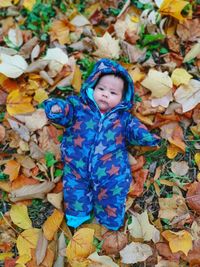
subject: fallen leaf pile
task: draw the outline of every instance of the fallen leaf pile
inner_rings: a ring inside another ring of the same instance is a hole
[[[185,0],[134,0],[88,1],[1,0],[0,5],[1,24],[0,49],[0,265],[22,267],[52,266],[57,267],[71,266],[87,267],[102,266],[107,267],[140,265],[161,267],[166,266],[200,266],[200,103],[200,2]],[[64,219],[62,182],[63,166],[61,161],[59,145],[62,138],[63,128],[49,123],[45,115],[42,102],[50,97],[64,98],[71,94],[78,94],[82,84],[90,73],[96,61],[103,57],[110,58],[117,61],[125,67],[133,79],[135,87],[135,103],[132,114],[140,119],[150,131],[161,137],[161,144],[159,148],[139,147],[135,146],[129,147],[129,157],[133,178],[127,200],[124,224],[118,232],[111,231],[93,221],[87,222],[73,232],[66,224]]]

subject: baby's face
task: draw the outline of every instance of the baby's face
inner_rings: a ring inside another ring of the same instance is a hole
[[[113,75],[106,75],[102,77],[101,77],[97,85],[95,86],[94,91],[94,98],[100,110],[100,111],[105,112],[111,109],[120,103],[122,99],[124,86],[124,80],[119,77],[117,77]]]

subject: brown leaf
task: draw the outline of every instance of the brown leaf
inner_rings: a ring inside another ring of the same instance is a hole
[[[183,23],[178,24],[176,32],[183,42],[189,41],[193,42],[198,41],[198,40],[200,36],[200,19],[198,18],[191,20],[184,20]]]
[[[40,265],[40,262],[41,264],[46,254],[48,243],[47,239],[44,236],[42,230],[39,234],[39,236],[37,244],[35,253],[37,265]]]
[[[122,233],[124,232],[116,231],[107,231],[103,236],[103,240],[104,240],[103,244],[102,249],[105,253],[107,255],[117,254],[121,250],[126,246],[128,242],[126,234]]]
[[[195,182],[191,184],[188,190],[186,197],[187,202],[189,207],[195,212],[200,215],[200,182],[196,182],[195,180]]]
[[[27,59],[28,58],[29,58],[33,49],[38,43],[39,39],[38,41],[38,36],[37,38],[36,36],[32,38],[21,47],[19,54],[23,56],[23,57]]]
[[[181,254],[183,253],[180,252],[172,253],[170,249],[168,244],[166,243],[161,242],[156,244],[156,248],[160,256],[161,256],[165,259],[169,260],[170,261],[179,262]]]
[[[0,125],[0,142],[2,142],[5,137],[5,129],[3,125]]]
[[[137,197],[141,195],[144,189],[144,184],[147,178],[148,174],[148,170],[146,169],[142,169],[138,170],[132,173],[133,175],[134,181],[136,182],[132,182],[130,187],[129,196],[133,197]]]
[[[9,175],[10,181],[11,181],[15,180],[18,176],[19,175],[20,165],[17,161],[13,160],[9,160],[6,165],[4,171],[5,174]]]
[[[11,191],[11,192],[9,195],[9,199],[13,202],[19,201],[22,200],[38,198],[43,199],[47,193],[51,191],[54,187],[56,185],[52,182],[46,182],[46,181],[44,182],[39,184],[33,185],[27,185],[15,190]]]

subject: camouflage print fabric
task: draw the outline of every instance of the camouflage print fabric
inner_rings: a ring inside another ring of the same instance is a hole
[[[128,160],[127,145],[129,144],[145,146],[155,146],[159,143],[159,139],[150,133],[144,125],[136,118],[131,115],[128,111],[132,106],[133,102],[134,89],[132,80],[126,70],[120,64],[108,59],[101,59],[96,63],[92,72],[82,87],[80,97],[76,96],[69,96],[66,100],[58,99],[49,99],[44,102],[45,110],[48,118],[53,122],[61,125],[66,128],[61,145],[62,159],[64,163],[64,174],[63,179],[65,210],[66,215],[70,215],[76,218],[87,216],[93,211],[98,222],[110,229],[117,230],[123,223],[125,211],[125,202],[131,181],[132,177]],[[126,82],[126,93],[124,98],[121,103],[108,112],[102,115],[99,110],[94,101],[88,94],[88,89],[93,90],[100,76],[106,74],[117,74],[123,77]],[[62,111],[56,114],[51,112],[51,107],[56,104],[59,105]]]

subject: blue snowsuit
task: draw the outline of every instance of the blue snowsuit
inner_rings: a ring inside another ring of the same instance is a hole
[[[75,227],[90,218],[90,214],[92,210],[98,222],[105,226],[109,229],[116,230],[123,225],[125,210],[125,202],[132,178],[128,159],[127,144],[146,146],[155,146],[159,143],[159,139],[150,133],[144,125],[140,123],[138,119],[132,116],[128,111],[132,106],[134,93],[133,82],[127,71],[118,63],[108,59],[101,59],[96,63],[92,72],[81,88],[81,92],[80,97],[76,96],[69,96],[66,100],[58,99],[49,99],[44,102],[46,115],[49,119],[55,123],[66,127],[61,144],[61,152],[64,165],[63,187],[64,193],[65,211],[68,225]],[[106,74],[111,74],[120,75],[126,82],[126,92],[122,101],[110,111],[102,115],[93,98],[93,90],[100,76]],[[59,113],[54,113],[50,110],[54,104],[59,105],[62,111]]]

